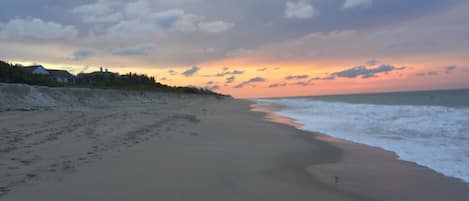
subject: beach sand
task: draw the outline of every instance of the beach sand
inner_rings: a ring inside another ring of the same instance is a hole
[[[44,106],[25,109],[10,102],[0,114],[0,201],[44,200],[53,201],[97,200],[102,201],[139,200],[199,200],[203,201],[218,200],[267,200],[272,201],[299,200],[391,200],[389,195],[377,193],[386,186],[400,184],[394,180],[384,180],[377,184],[373,178],[349,178],[347,174],[363,175],[360,167],[348,166],[344,169],[336,168],[335,164],[349,163],[349,149],[318,139],[316,134],[299,130],[292,126],[265,121],[265,113],[249,112],[252,102],[244,100],[222,99],[206,96],[185,96],[166,94],[136,94],[142,98],[136,98],[126,92],[106,92],[109,97],[89,96],[89,92],[98,95],[100,91],[80,91],[82,101],[65,104],[62,97],[77,93],[70,89],[52,91],[42,88],[39,93]],[[367,157],[354,157],[356,163],[382,165]],[[427,178],[429,169],[414,166],[414,173],[424,172],[423,177]],[[349,186],[352,179],[365,184],[356,189]],[[340,185],[329,183],[340,172]],[[442,184],[440,188],[453,188],[445,183],[435,181],[435,185]],[[27,108],[35,101],[34,97],[30,98]],[[370,184],[377,186],[369,189],[363,188]],[[428,193],[417,188],[415,193]],[[395,160],[390,157],[382,157],[386,161]],[[458,190],[453,196],[464,195]],[[381,172],[388,176],[395,173]],[[7,109],[13,105],[17,109]],[[22,96],[31,96],[25,92]],[[460,190],[462,184],[456,185]],[[455,200],[450,197],[444,200]],[[444,178],[452,182],[456,180]],[[402,192],[392,192],[397,195]],[[350,168],[358,170],[344,170]]]
[[[447,177],[439,173],[425,167],[410,162],[398,160],[398,157],[394,153],[377,148],[350,142],[325,136],[320,136],[319,139],[330,143],[338,147],[344,151],[343,157],[339,162],[327,164],[321,164],[309,167],[308,171],[322,182],[327,183],[345,191],[362,193],[379,200],[394,201],[442,201],[446,200],[457,201],[467,201],[469,197],[469,185],[456,178]],[[339,182],[337,185],[330,177],[339,176]]]
[[[0,201],[23,200],[69,200],[113,200],[204,200],[369,200],[364,197],[354,193],[344,193],[320,183],[307,173],[306,169],[310,164],[331,163],[340,158],[341,150],[326,143],[310,138],[309,133],[301,131],[289,126],[263,121],[264,114],[249,112],[249,101],[227,99],[221,100],[211,97],[174,97],[165,98],[165,102],[136,103],[94,107],[84,105],[74,106],[62,106],[44,110],[39,109],[28,111],[5,111],[0,113],[0,120],[2,151],[0,157],[0,183],[2,194]]]

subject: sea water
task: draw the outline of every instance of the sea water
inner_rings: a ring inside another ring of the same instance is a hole
[[[469,183],[469,90],[448,90],[444,91],[407,92],[395,93],[367,94],[303,97],[293,98],[258,99],[256,101],[260,107],[264,106],[273,107],[278,115],[289,117],[302,125],[302,129],[322,133],[330,136],[385,149],[396,153],[401,160],[410,161],[432,169],[445,175],[458,178]]]

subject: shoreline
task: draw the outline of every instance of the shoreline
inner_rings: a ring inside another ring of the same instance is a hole
[[[0,154],[0,187],[5,194],[0,197],[1,201],[40,200],[68,200],[72,201],[91,200],[111,201],[128,200],[199,200],[203,201],[236,200],[297,200],[360,201],[373,200],[358,194],[344,192],[327,186],[310,176],[305,169],[308,165],[335,161],[340,157],[341,151],[327,143],[310,138],[308,132],[298,130],[293,127],[263,120],[264,114],[249,111],[251,102],[241,100],[219,100],[207,97],[195,99],[194,97],[165,97],[165,102],[122,104],[104,107],[72,106],[57,107],[49,111],[13,111],[1,113],[0,120],[1,132],[12,138],[19,138],[18,142],[0,141],[8,144],[12,149]],[[34,144],[40,140],[41,144]],[[34,136],[29,134],[35,132]]]
[[[469,184],[464,182],[460,179],[446,176],[428,168],[412,162],[400,160],[394,152],[363,144],[356,143],[315,132],[307,131],[311,133],[313,138],[330,144],[342,150],[343,152],[341,159],[334,163],[327,163],[316,165],[312,165],[307,168],[308,172],[314,177],[325,184],[343,191],[362,194],[378,200],[403,201],[428,200],[446,200],[450,198],[455,201],[459,200],[464,201],[469,197]],[[254,102],[251,107],[251,111],[265,113],[264,120],[292,126],[301,131],[302,124],[297,123],[293,119],[276,114],[275,109],[258,105]]]
[[[299,129],[300,125],[288,118],[280,118],[267,109],[263,111],[253,111],[252,102],[247,100],[225,99],[203,96],[177,96],[158,93],[130,94],[113,91],[97,96],[98,90],[79,90],[61,91],[32,88],[21,94],[5,94],[14,97],[25,97],[28,101],[4,106],[11,107],[36,105],[38,100],[42,101],[38,106],[48,110],[13,110],[0,113],[0,145],[7,148],[0,150],[0,200],[10,201],[21,200],[99,200],[103,201],[136,200],[237,200],[312,200],[344,201],[393,200],[395,195],[405,195],[401,191],[389,192],[378,189],[391,185],[400,186],[390,181],[374,183],[356,164],[366,165],[374,162],[367,156],[371,153],[384,153],[363,145],[347,144],[342,147],[340,143],[328,141],[320,134]],[[443,185],[442,189],[450,189],[454,181],[445,177],[438,177],[437,185]],[[422,178],[435,178],[432,172],[414,165],[408,165],[418,173],[425,173]],[[443,194],[442,200],[465,194],[454,190],[451,195]],[[411,186],[412,194],[432,195],[433,192],[415,191],[415,186]],[[385,162],[396,161],[393,156],[381,157]],[[339,176],[339,185],[330,185],[335,176]],[[393,176],[387,172],[380,172],[373,176]],[[369,154],[364,158],[356,158],[354,153]],[[366,183],[357,189],[353,182]],[[403,170],[400,166],[392,169]],[[69,102],[77,98],[81,101]],[[412,195],[408,198],[420,199]]]

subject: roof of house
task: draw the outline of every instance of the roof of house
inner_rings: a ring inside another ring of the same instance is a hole
[[[41,67],[45,69],[46,68],[41,65],[34,65],[32,66],[23,67],[25,68],[23,69],[29,72],[32,72],[38,68]]]
[[[47,69],[43,66],[41,65],[34,65],[30,66],[24,67],[24,70],[31,72],[35,71],[38,68],[42,68],[49,72],[50,74],[51,75],[57,77],[73,77],[75,76],[65,70],[61,70]]]
[[[78,74],[78,77],[85,77],[102,76],[118,76],[119,74],[120,73],[108,72],[94,71],[96,72],[86,73],[82,73]]]
[[[49,70],[48,68],[48,70],[52,76],[59,77],[75,77],[67,71],[65,70]]]

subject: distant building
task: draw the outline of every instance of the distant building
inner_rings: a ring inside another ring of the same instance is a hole
[[[60,70],[46,69],[44,66],[40,65],[33,65],[35,66],[30,66],[23,68],[27,71],[32,73],[33,74],[37,74],[46,76],[60,83],[68,84],[72,84],[76,82],[76,79],[74,75],[65,70]]]
[[[44,67],[41,65],[36,65],[32,66],[24,67],[25,70],[34,74],[46,75],[50,75],[49,71]]]
[[[70,74],[68,71],[64,70],[48,70],[50,74],[50,77],[56,81],[60,83],[72,84],[75,83],[76,80],[74,75]]]
[[[96,71],[91,73],[81,73],[77,75],[77,82],[82,83],[92,83],[97,81],[108,80],[118,79],[119,77],[119,73],[109,72],[108,69],[103,70],[103,68],[100,68],[100,71]]]

